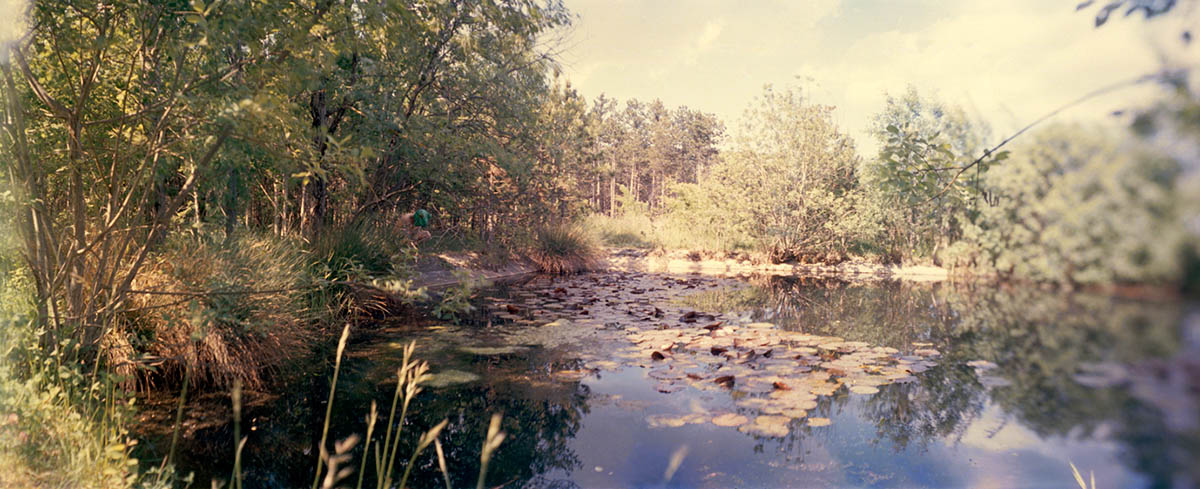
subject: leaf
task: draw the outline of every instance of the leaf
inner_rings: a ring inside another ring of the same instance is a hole
[[[894,134],[899,134],[899,129],[894,125],[889,124],[886,127],[887,132]]]
[[[745,416],[734,413],[727,413],[713,418],[712,423],[717,426],[730,427],[742,425],[748,423],[749,419]]]

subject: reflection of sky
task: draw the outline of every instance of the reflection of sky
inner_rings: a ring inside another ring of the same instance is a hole
[[[658,487],[671,454],[686,444],[689,453],[668,487],[887,487],[1070,488],[1075,484],[1067,461],[1074,462],[1087,478],[1087,471],[1094,471],[1098,484],[1105,487],[1141,487],[1147,481],[1128,471],[1119,459],[1117,443],[1104,440],[1041,438],[1014,419],[1007,419],[999,407],[990,405],[966,426],[960,439],[935,439],[923,447],[915,443],[898,453],[888,440],[877,441],[875,420],[864,420],[861,400],[853,400],[831,416],[833,425],[822,428],[801,428],[805,433],[796,441],[767,440],[760,443],[733,428],[718,427],[710,424],[651,429],[643,421],[648,414],[689,412],[689,402],[697,398],[715,411],[727,406],[729,396],[723,392],[701,393],[691,390],[669,395],[656,393],[637,368],[587,381],[597,395],[620,394],[625,401],[650,401],[650,407],[642,409],[599,403],[587,417],[571,445],[584,465],[573,474],[548,474],[548,479],[569,479],[582,487]]]

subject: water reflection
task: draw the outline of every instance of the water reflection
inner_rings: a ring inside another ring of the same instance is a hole
[[[900,347],[918,340],[932,342],[943,352],[941,365],[922,374],[918,383],[890,386],[861,404],[858,417],[875,422],[877,441],[884,440],[897,452],[936,443],[958,443],[991,405],[998,408],[988,421],[996,426],[985,430],[992,435],[1012,422],[1042,438],[1114,440],[1120,445],[1120,463],[1144,477],[1149,487],[1193,487],[1200,479],[1195,460],[1200,460],[1200,433],[1197,429],[1200,368],[1196,317],[1185,319],[1186,305],[1174,302],[1143,302],[1086,294],[1057,294],[1029,288],[992,289],[983,287],[919,286],[900,284],[855,285],[825,281],[816,284],[794,279],[770,278],[754,281],[756,286],[727,293],[713,292],[688,299],[689,303],[734,311],[750,311],[754,317],[773,321],[784,328]],[[996,369],[982,373],[966,365],[978,359],[996,363]]]
[[[919,374],[914,382],[881,386],[877,395],[822,395],[808,416],[832,418],[832,426],[814,427],[794,419],[784,437],[755,436],[709,424],[650,429],[646,416],[686,413],[700,405],[752,414],[735,406],[737,393],[710,389],[661,393],[636,361],[615,371],[569,376],[597,357],[617,359],[614,347],[527,347],[481,354],[463,346],[500,344],[497,331],[519,327],[500,317],[479,317],[476,325],[403,328],[352,350],[340,384],[331,438],[366,432],[363,418],[374,400],[383,410],[390,403],[399,345],[416,338],[435,369],[476,373],[480,380],[426,391],[415,403],[400,446],[414,446],[420,433],[445,418],[451,421],[443,437],[455,487],[473,486],[487,415],[501,411],[509,436],[490,467],[489,484],[507,487],[731,487],[963,487],[1072,487],[1067,460],[1096,473],[1101,487],[1193,487],[1200,479],[1200,412],[1200,315],[1187,316],[1189,305],[1173,301],[1147,302],[1084,294],[1061,294],[1032,289],[886,283],[864,284],[773,277],[749,279],[740,286],[678,290],[687,308],[777,324],[778,328],[896,348],[908,353],[926,342],[941,352],[937,366]],[[318,437],[328,376],[315,375],[311,387],[251,410],[261,429],[251,434],[247,466],[255,487],[301,487],[311,483],[312,447]],[[546,304],[543,294],[529,292],[556,285],[537,282],[493,290],[493,303],[526,300],[523,314]],[[442,487],[435,457],[419,457],[411,486]],[[212,474],[228,473],[221,456],[192,462]],[[686,457],[664,485],[664,470],[680,447],[688,447]],[[217,425],[208,435],[225,446],[229,428]],[[365,480],[374,480],[371,462]]]

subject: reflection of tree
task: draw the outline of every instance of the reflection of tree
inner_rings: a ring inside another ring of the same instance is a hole
[[[480,452],[489,417],[493,413],[504,414],[503,430],[509,434],[489,466],[488,483],[519,486],[533,478],[553,487],[554,481],[541,480],[540,475],[555,469],[570,471],[578,468],[580,462],[568,446],[588,411],[589,389],[577,381],[569,382],[528,376],[528,371],[550,372],[578,368],[577,361],[562,361],[548,352],[538,350],[529,355],[479,359],[491,373],[479,382],[443,389],[428,389],[413,401],[401,440],[398,466],[406,461],[420,434],[445,418],[451,420],[441,437],[454,488],[473,486],[478,473]],[[250,435],[244,462],[247,487],[306,487],[311,481],[314,456],[307,451],[319,436],[328,384],[327,376],[314,376],[312,390],[283,397],[274,403],[248,413],[247,420],[260,411],[273,417]],[[341,439],[354,434],[365,435],[365,416],[374,400],[381,411],[371,450],[383,441],[387,413],[395,383],[380,383],[369,375],[378,359],[356,359],[343,365],[330,431],[330,439]],[[432,448],[416,460],[409,487],[445,487]],[[207,477],[227,478],[233,457],[211,456],[197,466],[200,484],[207,486]],[[223,447],[233,437],[228,426],[215,427],[207,438],[216,447]],[[373,452],[367,464],[366,481],[374,481]],[[354,466],[356,470],[362,455],[362,442],[354,450]]]
[[[1171,487],[1179,483],[1174,477],[1187,477],[1193,482],[1200,481],[1193,462],[1200,457],[1200,433],[1172,433],[1163,423],[1165,412],[1131,395],[1129,389],[1084,387],[1074,379],[1084,366],[1098,364],[1118,365],[1118,371],[1131,371],[1154,359],[1179,354],[1182,307],[1177,304],[1136,302],[1084,294],[1058,295],[1027,289],[1015,289],[996,292],[985,290],[947,289],[946,300],[963,313],[947,355],[948,364],[980,358],[998,363],[998,374],[1013,384],[990,391],[992,401],[1041,436],[1091,435],[1101,424],[1112,426],[1132,469],[1150,478],[1154,487]],[[1196,391],[1181,395],[1197,397]]]
[[[941,367],[926,372],[919,377],[919,382],[886,386],[863,403],[862,418],[875,421],[877,429],[877,439],[888,439],[896,450],[901,451],[914,444],[924,449],[931,440],[952,437],[956,440],[962,436],[966,429],[981,413],[986,403],[985,392],[970,373],[962,369]]]
[[[920,375],[917,383],[887,386],[863,403],[862,417],[876,424],[878,438],[889,440],[898,449],[962,435],[989,400],[1011,417],[1041,436],[1092,436],[1100,426],[1112,427],[1131,469],[1149,477],[1155,486],[1179,485],[1178,476],[1194,483],[1200,479],[1192,461],[1200,458],[1200,435],[1195,428],[1182,430],[1163,424],[1168,403],[1131,395],[1130,389],[1081,386],[1076,376],[1091,365],[1113,365],[1118,373],[1132,371],[1135,382],[1145,382],[1152,363],[1160,370],[1188,368],[1179,359],[1163,367],[1162,357],[1184,358],[1180,350],[1182,306],[1171,302],[1149,303],[1088,294],[1059,294],[1027,287],[1007,288],[915,285],[887,283],[865,285],[773,277],[757,279],[756,286],[728,293],[714,292],[689,297],[697,308],[708,306],[720,311],[751,311],[754,319],[770,321],[784,328],[906,349],[915,341],[933,343],[943,354],[939,366]],[[983,359],[999,365],[984,375],[1002,378],[1010,385],[987,388],[966,362]],[[1200,396],[1184,382],[1173,395],[1190,396],[1192,407]]]

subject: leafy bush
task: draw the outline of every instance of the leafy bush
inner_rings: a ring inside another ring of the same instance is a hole
[[[526,255],[542,273],[567,274],[596,269],[600,264],[600,251],[592,237],[578,227],[572,226],[543,227],[535,232],[534,241]]]
[[[995,204],[981,207],[977,224],[964,230],[966,243],[958,251],[981,266],[1009,275],[1039,281],[1074,283],[1157,282],[1177,283],[1183,279],[1188,252],[1195,244],[1187,225],[1186,196],[1178,191],[1181,169],[1178,162],[1137,143],[1094,128],[1059,126],[1042,131],[1016,152],[1011,160],[992,169],[984,183]]]
[[[805,261],[838,262],[846,258],[844,251],[858,234],[855,210],[860,199],[856,176],[858,161],[851,139],[839,131],[832,119],[832,107],[809,104],[800,93],[791,90],[778,93],[767,87],[758,102],[747,111],[744,127],[733,146],[695,187],[680,186],[677,208],[685,208],[679,214],[691,220],[692,229],[713,229],[715,234],[727,236],[748,236],[775,262],[796,260]]]

